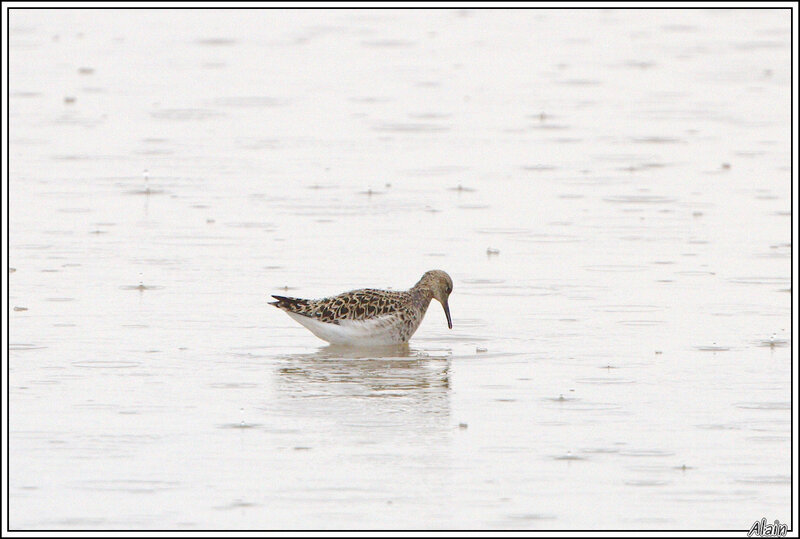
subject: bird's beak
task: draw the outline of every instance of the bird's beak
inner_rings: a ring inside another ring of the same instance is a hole
[[[448,302],[447,300],[442,304],[447,318],[448,324],[449,329],[452,329],[452,323],[449,308]]]

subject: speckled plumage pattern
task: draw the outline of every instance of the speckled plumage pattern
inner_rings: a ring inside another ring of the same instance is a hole
[[[452,280],[444,271],[433,270],[426,273],[415,286],[406,291],[392,291],[373,289],[358,289],[335,296],[314,300],[286,297],[273,295],[277,301],[270,303],[284,311],[320,338],[334,344],[365,345],[399,344],[407,342],[419,326],[432,299],[442,302],[450,324],[447,300],[452,289]]]

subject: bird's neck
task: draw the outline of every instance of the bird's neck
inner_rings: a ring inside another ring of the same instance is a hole
[[[433,298],[433,291],[421,281],[409,290],[409,291],[415,304],[419,306],[423,311],[426,310],[430,302]]]

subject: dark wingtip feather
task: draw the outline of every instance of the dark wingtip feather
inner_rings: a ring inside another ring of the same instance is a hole
[[[283,297],[284,296],[271,295],[271,297],[278,301],[269,302],[268,304],[280,308],[284,306],[289,303],[288,302],[289,298]]]
[[[270,304],[278,308],[295,312],[302,311],[308,304],[308,300],[297,298],[286,297],[277,295],[273,295],[271,296],[278,301],[270,302]]]

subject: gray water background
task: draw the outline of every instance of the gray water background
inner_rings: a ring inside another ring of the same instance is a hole
[[[10,42],[10,522],[13,529],[279,529],[283,528],[746,529],[761,517],[790,524],[791,227],[789,18],[780,10],[222,10],[12,10]],[[318,298],[358,287],[405,288],[436,267],[454,278],[452,331],[435,302],[407,351],[344,351],[330,348],[266,302],[270,293]]]

